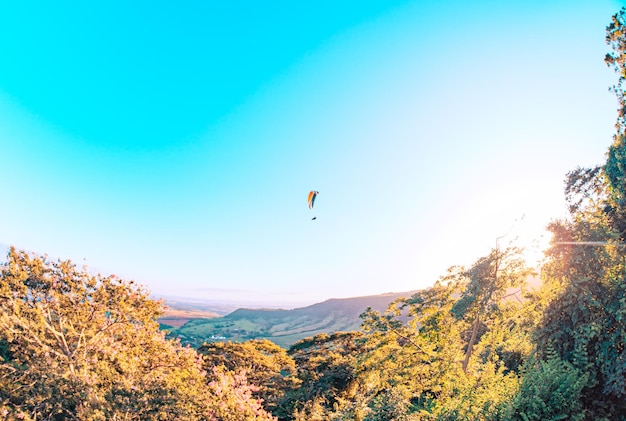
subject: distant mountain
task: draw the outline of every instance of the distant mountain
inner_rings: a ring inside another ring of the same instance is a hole
[[[154,295],[153,298],[158,299],[162,299],[166,305],[166,313],[177,311],[189,311],[202,313],[206,313],[206,317],[208,318],[224,316],[240,308],[242,306],[231,303],[226,303],[219,301],[204,299],[198,299],[183,297],[179,297],[159,295]]]
[[[240,308],[267,309],[291,309],[303,306],[293,302],[278,303],[264,297],[257,297],[257,299],[250,299],[249,291],[241,300],[235,297],[225,298],[221,297],[213,298],[180,296],[176,296],[163,294],[151,294],[154,299],[162,299],[168,307],[178,310],[204,311],[217,314],[213,317],[225,316]]]
[[[274,309],[238,309],[223,317],[191,320],[179,327],[168,328],[171,336],[180,338],[182,342],[194,346],[198,346],[205,342],[225,340],[241,341],[258,338],[266,338],[282,346],[287,347],[299,340],[320,333],[359,330],[361,323],[359,316],[369,307],[382,312],[386,309],[391,302],[400,297],[409,297],[417,291],[396,293],[388,293],[379,295],[327,300],[310,306],[290,310]],[[166,321],[161,322],[167,325]]]

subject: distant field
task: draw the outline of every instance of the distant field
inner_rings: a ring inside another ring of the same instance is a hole
[[[191,321],[172,333],[185,342],[197,347],[204,342],[220,340],[245,341],[251,339],[266,338],[282,346],[287,347],[299,340],[322,333],[357,330],[360,325],[360,319],[340,314],[330,314],[320,317],[315,316],[274,319],[259,311],[259,317],[232,319],[228,317],[211,319],[199,319]]]
[[[182,310],[167,307],[165,313],[166,314],[157,321],[163,325],[172,326],[170,327],[178,328],[184,325],[191,320],[217,318],[221,316],[214,312],[198,310]]]

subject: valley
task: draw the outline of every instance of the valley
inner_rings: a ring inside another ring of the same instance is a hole
[[[361,324],[360,315],[369,307],[383,313],[390,303],[398,298],[411,296],[415,291],[396,293],[387,293],[378,295],[336,299],[331,299],[305,307],[292,309],[258,309],[240,308],[225,315],[219,315],[207,305],[201,310],[197,305],[193,311],[182,299],[176,302],[167,302],[168,308],[166,313],[159,321],[170,337],[179,338],[183,344],[188,344],[195,348],[203,343],[228,340],[238,342],[253,339],[267,339],[285,348],[302,339],[321,333],[328,333],[358,330]]]

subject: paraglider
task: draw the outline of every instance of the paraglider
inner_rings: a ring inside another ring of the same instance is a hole
[[[317,196],[320,193],[317,191],[310,191],[309,195],[308,196],[308,203],[309,209],[313,209],[315,200]],[[312,220],[316,220],[316,216],[315,215],[312,219]]]
[[[309,195],[308,196],[308,203],[309,209],[313,209],[315,199],[319,193],[318,191],[310,191]]]

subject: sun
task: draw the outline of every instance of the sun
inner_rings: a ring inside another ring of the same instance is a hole
[[[503,238],[499,245],[501,247],[505,247],[510,246],[522,249],[522,256],[528,267],[539,270],[545,256],[545,252],[549,247],[552,234],[543,225],[534,224],[530,221],[522,220],[516,222],[509,233]]]

